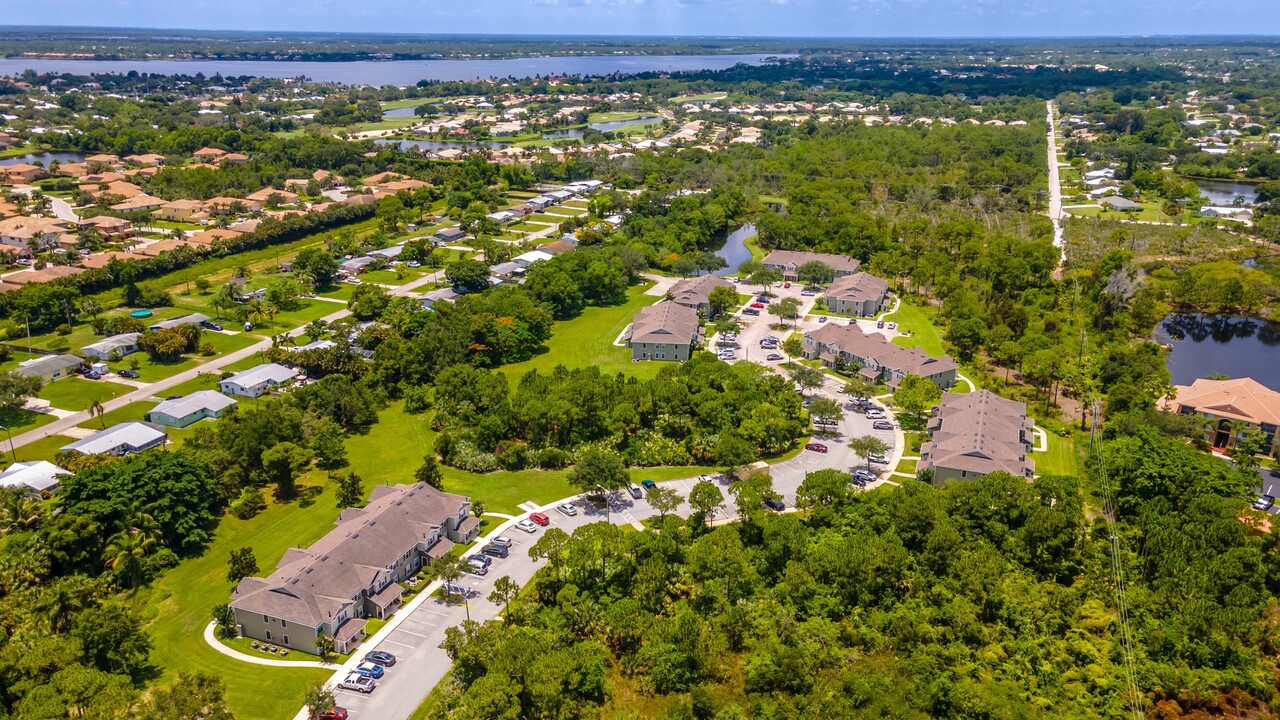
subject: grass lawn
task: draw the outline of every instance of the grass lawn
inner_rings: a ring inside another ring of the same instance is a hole
[[[318,292],[317,295],[328,298],[340,299],[347,302],[351,299],[355,286],[347,284],[338,284],[328,289]],[[334,307],[334,311],[341,309],[341,307],[333,303],[328,303]]]
[[[11,408],[0,411],[0,425],[7,427],[11,433],[18,434],[32,430],[54,421],[57,417],[47,413],[35,412],[21,408]],[[7,450],[7,447],[0,446],[0,451]],[[1,444],[4,439],[0,439]]]
[[[362,282],[369,282],[378,284],[399,286],[415,280],[423,275],[424,271],[420,269],[406,268],[406,273],[402,279],[398,278],[395,271],[391,270],[380,270],[367,272],[361,275]]]
[[[192,368],[199,364],[197,360],[189,358],[178,362],[164,363],[154,361],[145,353],[136,353],[114,363],[109,363],[110,367],[114,371],[133,367],[133,360],[137,362],[138,379],[143,382],[153,382],[165,379],[181,372]]]
[[[101,402],[134,391],[135,387],[101,380],[97,381],[87,380],[77,377],[72,377],[48,383],[40,391],[38,396],[50,402],[52,406],[59,409],[77,411],[86,410],[95,398]]]
[[[546,344],[547,351],[531,360],[500,368],[514,382],[530,369],[536,368],[546,373],[561,364],[569,368],[596,366],[604,373],[622,372],[644,378],[654,378],[664,364],[660,362],[632,363],[630,349],[614,346],[613,342],[641,308],[659,301],[659,297],[642,294],[648,283],[630,288],[627,302],[614,307],[587,307],[579,317],[554,323],[552,335]]]
[[[143,401],[138,401],[105,413],[101,419],[95,417],[78,425],[78,427],[90,429],[95,431],[120,423],[132,421],[140,421],[144,419],[147,412],[154,408],[158,403]]]
[[[555,225],[550,224],[544,224],[533,222],[520,222],[512,225],[508,226],[508,230],[522,232],[536,232],[544,230]]]
[[[670,103],[678,104],[687,102],[720,99],[727,97],[727,92],[712,92],[701,94],[679,96],[671,98]]]
[[[1035,470],[1037,475],[1079,475],[1080,454],[1077,450],[1074,437],[1062,437],[1052,432],[1046,431],[1047,441],[1047,450],[1043,452],[1034,452],[1031,456],[1036,465]]]
[[[217,372],[211,371],[206,373],[199,373],[197,377],[179,384],[170,388],[166,392],[166,396],[171,395],[186,395],[199,390],[213,390],[217,389],[217,384],[221,371]]]
[[[60,448],[75,441],[73,437],[62,435],[53,435],[22,446],[16,449],[17,458],[22,461],[39,460],[53,461]],[[3,450],[8,451],[8,444],[4,443]],[[12,458],[11,453],[8,457]]]
[[[918,461],[914,460],[901,460],[894,471],[915,475]]]
[[[937,357],[946,354],[946,346],[937,329],[930,321],[929,316],[923,308],[907,303],[904,299],[896,312],[883,318],[887,321],[897,322],[901,331],[910,332],[910,336],[893,338],[893,343],[905,347],[919,347],[932,356]]]

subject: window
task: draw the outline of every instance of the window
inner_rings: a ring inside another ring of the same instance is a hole
[[[270,621],[270,617],[264,614],[263,617],[263,622],[265,623],[269,623]]]
[[[281,623],[282,628],[287,628],[287,621],[283,619],[282,618]]]
[[[265,634],[267,642],[272,640],[272,635],[270,631],[266,631]]]
[[[289,644],[289,639],[288,635],[284,635],[283,638],[283,642],[284,646]]]

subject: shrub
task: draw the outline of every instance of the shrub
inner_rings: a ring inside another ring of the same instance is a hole
[[[250,519],[266,508],[266,502],[257,488],[247,487],[242,490],[240,497],[230,506],[231,513],[236,517],[242,520]]]
[[[540,450],[538,457],[538,466],[543,469],[562,469],[570,464],[572,458],[569,452],[562,449],[554,447],[550,447]]]
[[[499,465],[497,457],[493,454],[481,451],[472,442],[463,440],[457,442],[453,449],[451,464],[459,469],[477,473],[485,473],[495,470]]]
[[[56,334],[60,336],[65,336],[71,334],[73,329],[71,325],[64,323],[57,326],[55,330]]]
[[[202,356],[210,357],[216,355],[217,351],[215,347],[212,343],[205,342],[201,344],[199,350]]]

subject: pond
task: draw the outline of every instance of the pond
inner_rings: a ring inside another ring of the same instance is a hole
[[[726,261],[727,266],[720,270],[716,271],[716,275],[725,276],[737,274],[739,265],[753,258],[751,252],[745,243],[747,239],[757,235],[756,227],[752,224],[748,223],[728,233],[719,247],[714,249],[714,254]]]
[[[83,162],[87,156],[83,153],[60,151],[55,152],[43,152],[11,157],[0,160],[0,165],[31,164],[37,163],[46,168],[55,160],[61,163],[74,163]]]
[[[1255,205],[1257,201],[1257,190],[1255,185],[1251,183],[1213,180],[1194,180],[1201,194],[1205,196],[1211,205],[1220,206],[1231,206],[1237,195],[1243,197],[1246,205]]]
[[[1166,356],[1173,384],[1188,385],[1198,378],[1219,374],[1234,378],[1250,377],[1273,390],[1280,390],[1280,324],[1254,318],[1220,315],[1185,314],[1168,316],[1156,329],[1155,341],[1172,345],[1172,351]]]
[[[448,149],[457,149],[465,151],[470,151],[482,148],[497,149],[504,147],[502,143],[490,142],[474,142],[468,143],[431,140],[399,140],[379,139],[374,142],[381,145],[396,145],[405,150],[411,147],[415,147],[425,150],[438,151]]]
[[[612,132],[639,125],[660,122],[662,118],[658,117],[643,117],[638,119],[591,123],[586,127],[603,132]],[[566,138],[581,138],[584,134],[584,128],[572,128],[563,130],[551,131],[542,133],[542,137],[551,139]]]
[[[408,107],[406,108],[397,108],[384,111],[382,115],[383,119],[404,118],[409,118],[414,117],[415,107]]]

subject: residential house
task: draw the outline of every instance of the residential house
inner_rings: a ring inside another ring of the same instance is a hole
[[[858,271],[860,264],[858,260],[844,256],[824,253],[784,250],[773,250],[766,256],[762,262],[765,267],[780,272],[784,280],[791,281],[799,280],[796,274],[798,268],[810,262],[821,262],[832,269],[836,278],[854,273]]]
[[[181,199],[166,203],[156,210],[156,216],[165,219],[182,222],[196,222],[199,216],[204,217],[204,204],[197,200]]]
[[[226,410],[236,404],[235,400],[213,390],[201,390],[179,398],[163,401],[146,414],[146,418],[148,422],[169,427],[184,428],[204,418],[220,418]]]
[[[26,251],[33,242],[43,248],[51,248],[57,246],[70,228],[72,224],[61,219],[23,216],[16,216],[0,220],[0,244]]]
[[[90,436],[61,447],[62,451],[79,453],[85,455],[110,455],[121,456],[140,452],[163,445],[168,437],[162,428],[143,422],[133,421],[115,425],[94,433]]]
[[[394,260],[404,251],[404,245],[403,243],[376,250],[370,251],[368,255],[375,258],[381,258],[389,261]]]
[[[1160,408],[1181,415],[1198,415],[1204,421],[1204,441],[1216,450],[1230,450],[1247,433],[1261,432],[1263,440],[1261,453],[1271,457],[1280,456],[1280,449],[1275,441],[1280,419],[1280,393],[1273,390],[1250,378],[1215,380],[1201,378],[1196,380],[1189,386],[1174,386],[1174,398],[1161,401]]]
[[[155,154],[139,154],[127,156],[124,159],[127,163],[145,167],[155,167],[163,164],[165,159],[163,155]]]
[[[554,256],[577,249],[577,244],[562,239],[543,244],[539,246],[539,250]]]
[[[0,166],[0,172],[4,173],[9,184],[30,184],[44,175],[45,171],[43,167],[22,163]]]
[[[8,284],[23,285],[44,282],[85,272],[83,268],[71,266],[51,265],[39,270],[14,272],[4,277],[3,281]]]
[[[1244,222],[1251,221],[1254,216],[1254,210],[1250,208],[1230,206],[1203,206],[1198,210],[1198,214],[1203,217],[1224,219]]]
[[[46,460],[15,462],[0,473],[0,487],[15,489],[27,495],[38,496],[44,493],[52,493],[60,489],[61,478],[74,474]]]
[[[430,309],[436,304],[442,302],[454,302],[460,295],[458,292],[451,288],[446,287],[428,291],[422,294],[421,300],[422,306],[426,309]]]
[[[538,210],[544,210],[555,203],[555,199],[545,196],[538,196],[526,201],[527,204]]]
[[[921,447],[918,471],[932,471],[934,485],[956,480],[971,480],[999,470],[1030,481],[1034,476],[1034,462],[1030,457],[1034,435],[1033,423],[1027,416],[1025,403],[1003,398],[985,389],[970,393],[946,393],[928,424],[929,439]]]
[[[1105,197],[1100,202],[1101,205],[1110,206],[1111,209],[1123,212],[1136,212],[1142,209],[1139,203],[1120,197]]]
[[[368,256],[361,256],[345,260],[339,265],[341,272],[350,275],[356,275],[364,272],[377,262],[376,258]]]
[[[804,354],[807,359],[819,359],[825,367],[840,367],[859,366],[858,375],[872,381],[884,382],[893,390],[905,375],[916,375],[929,379],[945,390],[955,384],[957,369],[955,361],[948,356],[933,358],[918,348],[905,348],[892,343],[881,333],[867,333],[856,325],[840,325],[829,323],[804,335]]]
[[[223,380],[218,384],[222,393],[247,397],[259,397],[278,385],[288,382],[294,378],[296,372],[286,367],[273,363],[266,363],[238,373]]]
[[[130,332],[111,336],[95,343],[83,347],[82,352],[86,359],[109,360],[114,361],[141,350],[138,343],[140,332]]]
[[[308,548],[289,548],[272,574],[266,577],[245,577],[234,589],[230,605],[242,635],[261,641],[316,654],[316,640],[322,636],[333,636],[338,653],[350,653],[364,637],[367,618],[386,619],[400,607],[403,583],[425,566],[447,555],[456,544],[471,543],[479,533],[479,520],[471,516],[471,503],[468,497],[441,492],[422,482],[409,485],[380,485],[374,489],[367,507],[343,509],[333,530]]]
[[[122,238],[132,236],[133,227],[131,222],[122,218],[101,215],[86,219],[81,219],[76,225],[78,230],[82,232],[92,228],[96,229],[108,238]]]
[[[14,371],[19,375],[26,377],[36,377],[47,383],[76,374],[74,370],[84,362],[78,356],[62,354],[64,355],[51,355],[34,358],[21,362]]]
[[[193,244],[206,245],[211,245],[220,240],[231,240],[243,234],[242,232],[228,228],[209,228],[186,238],[186,241]]]
[[[447,227],[436,230],[435,237],[444,242],[452,242],[461,239],[464,235],[461,229],[454,227]]]
[[[736,296],[736,291],[733,284],[721,277],[709,274],[691,278],[685,278],[674,284],[667,292],[667,298],[672,302],[683,306],[692,308],[706,316],[710,313],[710,305],[709,300],[712,290],[718,287],[723,287],[734,291]]]
[[[865,272],[858,272],[853,274],[837,277],[828,288],[826,296],[826,307],[831,313],[859,316],[872,316],[882,311],[888,292],[888,283],[883,279]]]
[[[160,209],[166,204],[166,201],[146,194],[140,194],[110,206],[112,210],[119,212],[148,212]]]
[[[149,326],[149,330],[156,331],[187,325],[198,325],[208,321],[209,317],[200,313],[190,313],[171,318],[157,321],[153,323]]]
[[[205,210],[212,215],[221,215],[260,212],[263,206],[257,201],[245,198],[219,197],[214,197],[205,202]]]
[[[206,163],[212,163],[227,154],[227,152],[217,148],[207,147],[198,150],[193,153],[193,157],[197,162]]]
[[[224,155],[217,161],[220,166],[235,165],[239,165],[248,163],[250,159],[248,155],[240,153],[229,153]]]
[[[700,344],[703,332],[697,309],[665,301],[644,308],[636,315],[627,336],[627,345],[632,351],[632,361],[657,360],[686,361]]]
[[[144,259],[145,256],[125,252],[113,251],[81,256],[80,263],[84,267],[90,269],[96,269],[106,267],[113,260],[119,260],[123,262]]]
[[[298,202],[298,195],[294,193],[284,190],[279,190],[267,187],[247,195],[247,199],[257,202],[263,205],[271,204],[278,205],[289,205]],[[272,203],[273,197],[276,202]]]
[[[554,255],[541,250],[532,250],[512,258],[512,262],[519,264],[526,268],[535,263],[552,259]]]

